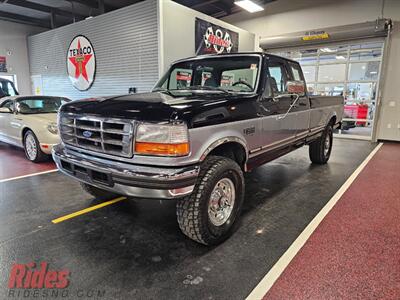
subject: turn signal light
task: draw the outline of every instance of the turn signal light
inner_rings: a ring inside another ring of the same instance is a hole
[[[135,145],[135,153],[140,154],[150,155],[154,155],[163,156],[161,155],[170,156],[184,156],[189,154],[189,143],[169,144],[160,143],[140,142],[136,142]]]

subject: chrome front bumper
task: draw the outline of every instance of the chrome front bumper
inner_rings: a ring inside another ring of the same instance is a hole
[[[97,187],[101,189],[108,190],[122,195],[141,198],[166,199],[172,199],[182,197],[189,194],[193,191],[199,171],[199,166],[195,165],[194,166],[170,168],[150,166],[135,165],[113,161],[102,158],[87,155],[74,150],[66,149],[62,143],[53,147],[52,156],[58,168],[61,172],[78,180]]]

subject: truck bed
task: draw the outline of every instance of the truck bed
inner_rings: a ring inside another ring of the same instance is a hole
[[[342,120],[344,109],[344,100],[343,96],[310,96],[310,130],[312,131],[319,128],[326,126],[327,123],[331,117],[333,112],[336,117],[336,122],[340,122]]]
[[[311,109],[320,108],[320,107],[331,106],[343,105],[344,104],[344,100],[343,96],[310,96],[310,103]]]

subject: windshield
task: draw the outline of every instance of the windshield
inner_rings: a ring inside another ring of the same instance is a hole
[[[27,98],[19,99],[16,104],[16,107],[19,113],[24,114],[35,114],[52,113],[56,113],[60,107],[60,106],[69,101],[68,99],[59,97],[36,97],[34,98]]]
[[[174,64],[164,76],[160,79],[153,91],[203,90],[210,92],[233,92],[237,93],[244,92],[254,92],[257,85],[258,76],[260,65],[260,56],[229,56],[213,57],[201,59],[190,60]]]

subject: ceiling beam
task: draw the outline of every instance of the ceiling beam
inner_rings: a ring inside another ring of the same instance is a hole
[[[210,0],[206,1],[203,1],[200,3],[190,6],[190,8],[194,9],[198,9],[211,4],[219,2],[219,0]]]
[[[100,14],[104,14],[105,12],[105,5],[104,0],[98,0],[99,12]]]
[[[30,9],[50,14],[54,14],[67,17],[72,17],[74,16],[80,19],[83,19],[88,17],[78,13],[71,13],[73,12],[63,10],[40,4],[27,1],[23,0],[7,0],[6,4],[10,4],[12,5]]]
[[[3,20],[20,23],[24,24],[37,26],[41,27],[50,28],[50,23],[49,21],[35,18],[29,17],[22,15],[5,12],[0,11],[0,19]]]
[[[98,0],[67,0],[68,2],[72,2],[80,4],[88,7],[91,8],[97,9],[101,9],[101,5]],[[104,8],[105,12],[114,10],[118,8],[118,7],[112,5],[104,4]]]

